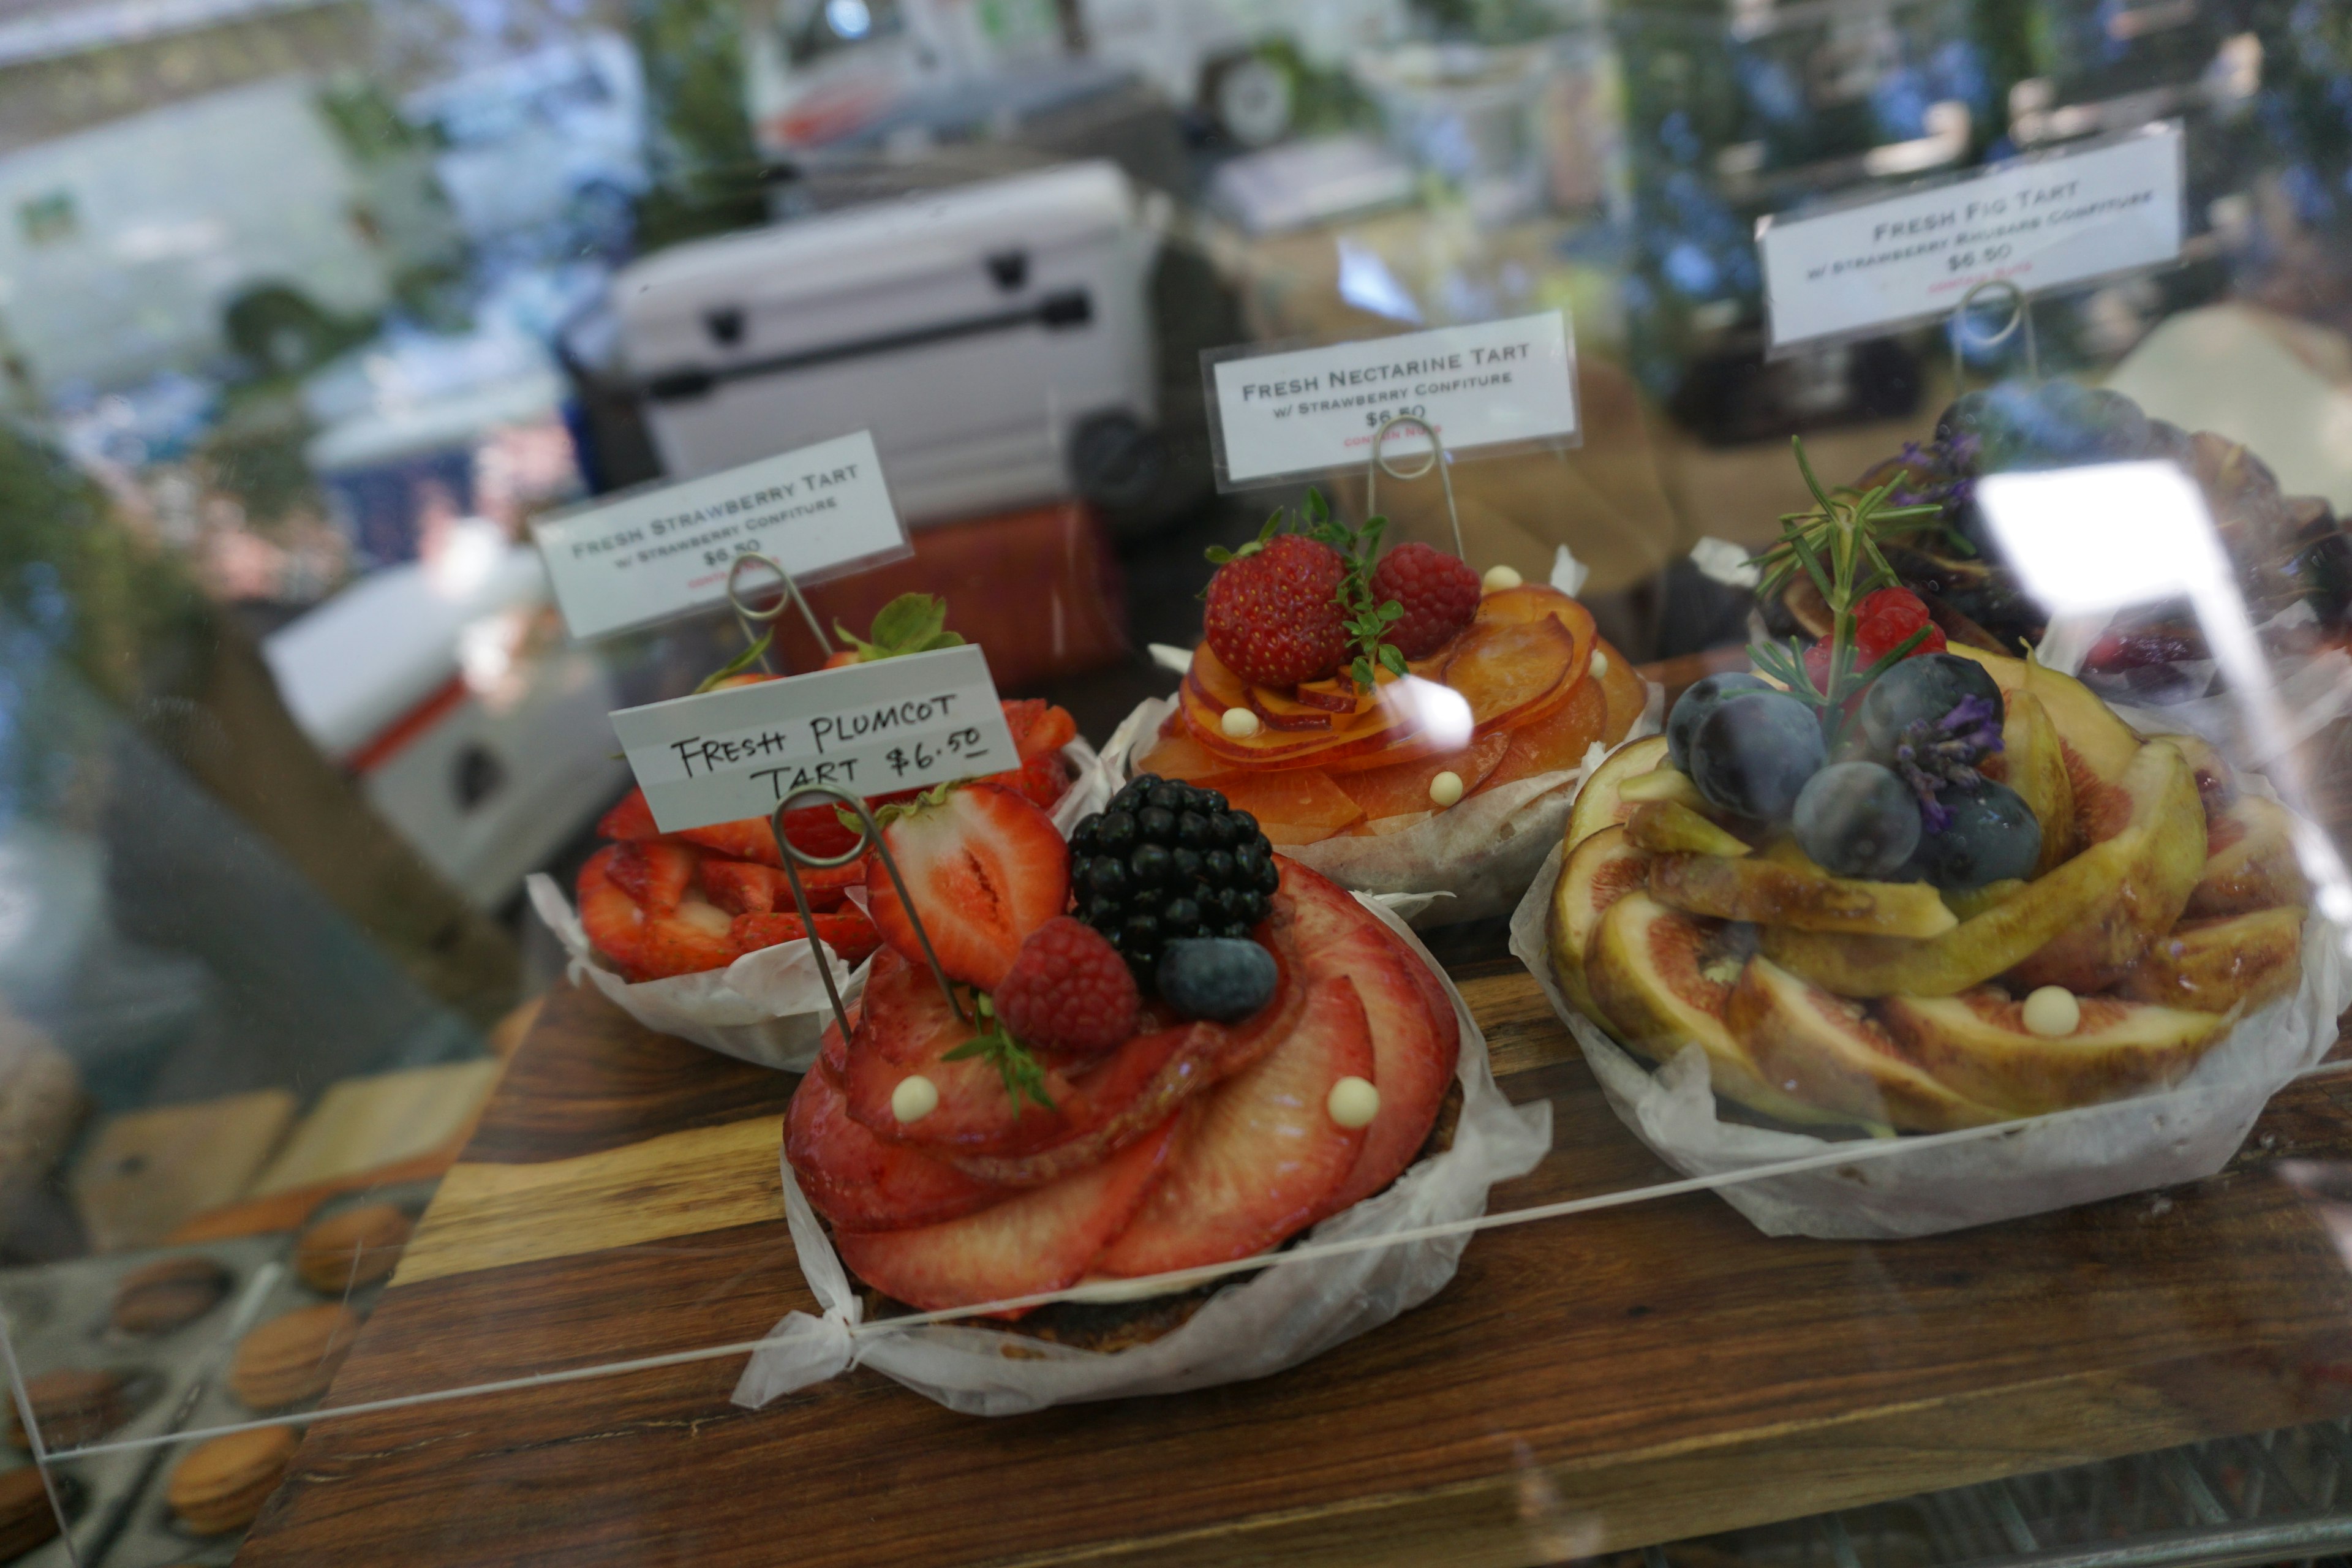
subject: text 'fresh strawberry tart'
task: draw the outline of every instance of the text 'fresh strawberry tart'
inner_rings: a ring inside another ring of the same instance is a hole
[[[1035,803],[989,782],[947,786],[884,812],[883,832],[955,996],[943,994],[888,876],[875,867],[866,889],[881,940],[849,1038],[834,1030],[792,1100],[784,1144],[789,1165],[846,1267],[876,1292],[924,1310],[959,1308],[1255,1257],[1391,1184],[1429,1142],[1454,1077],[1461,1036],[1450,995],[1415,952],[1344,889],[1273,852],[1255,819],[1215,791],[1145,776],[1130,783],[1065,842]]]

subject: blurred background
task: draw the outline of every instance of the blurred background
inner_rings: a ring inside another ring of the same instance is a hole
[[[1199,355],[1233,342],[1336,341],[1554,308],[1571,314],[1584,416],[1580,447],[1461,463],[1454,481],[1470,560],[1544,578],[1563,544],[1592,571],[1586,594],[1613,643],[1647,660],[1741,641],[1753,605],[1688,559],[1703,538],[1760,545],[1804,496],[1788,437],[1840,479],[1927,436],[1960,381],[2002,374],[1932,326],[1768,361],[1752,227],[1758,216],[2172,118],[2186,124],[2191,235],[2180,267],[2035,301],[2042,371],[2127,386],[2151,414],[2259,443],[2288,489],[2352,504],[2352,17],[2315,0],[0,0],[0,1263],[23,1264],[289,1223],[328,1194],[445,1164],[562,955],[520,895],[533,869],[569,880],[625,782],[604,714],[684,691],[742,645],[718,615],[583,648],[555,619],[527,527],[548,511],[870,426],[915,542],[912,559],[812,593],[818,614],[856,628],[896,593],[940,592],[1008,695],[1054,698],[1095,741],[1167,682],[1143,649],[1196,637],[1205,546],[1246,536],[1287,491],[1216,492]],[[1434,486],[1383,488],[1400,537],[1446,538]]]

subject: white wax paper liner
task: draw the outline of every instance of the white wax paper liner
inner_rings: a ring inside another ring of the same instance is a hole
[[[2234,1154],[2271,1095],[2329,1050],[2347,996],[2343,933],[2314,911],[2306,915],[2299,989],[2242,1020],[2180,1083],[2167,1090],[2017,1121],[1996,1136],[1904,1136],[1905,1152],[1725,1185],[1717,1193],[1767,1235],[1843,1239],[1887,1239],[1934,1234],[2021,1217],[2210,1176]],[[1546,924],[1564,852],[1557,842],[1511,921],[1511,950],[1529,970],[1574,1037],[1619,1119],[1646,1145],[1686,1177],[1715,1176],[1831,1152],[1837,1144],[1822,1137],[1720,1119],[1703,1049],[1692,1043],[1654,1071],[1617,1044],[1563,995],[1550,968]]]
[[[786,942],[744,955],[725,969],[631,984],[594,952],[568,898],[551,877],[534,873],[525,883],[532,906],[571,957],[567,973],[575,985],[584,979],[646,1027],[756,1065],[803,1073],[815,1060],[831,1010],[809,942]],[[1098,808],[1109,795],[1100,757],[1082,737],[1063,749],[1073,781],[1051,813],[1057,828],[1066,837],[1079,818]],[[846,1003],[862,994],[866,965],[849,971],[829,947],[821,944]]]
[[[1276,1266],[1216,1292],[1186,1323],[1150,1343],[1110,1352],[1058,1345],[971,1321],[893,1328],[888,1321],[861,1321],[861,1300],[785,1161],[782,1170],[787,1216],[803,1272],[824,1314],[789,1313],[752,1356],[733,1394],[736,1403],[751,1408],[863,1364],[955,1411],[1004,1416],[1062,1404],[1195,1389],[1257,1378],[1297,1364],[1428,1300],[1452,1279],[1469,1231]],[[1485,1213],[1489,1186],[1532,1171],[1550,1148],[1549,1104],[1513,1106],[1495,1084],[1483,1036],[1450,979],[1444,984],[1461,1028],[1459,1121],[1450,1148],[1416,1163],[1390,1188],[1319,1224],[1307,1237],[1308,1246],[1468,1221]],[[1391,909],[1358,894],[1443,980],[1444,973]]]
[[[1577,790],[1605,751],[1597,742],[1579,767],[1521,779],[1474,795],[1400,831],[1380,836],[1339,836],[1308,845],[1276,846],[1277,851],[1359,892],[1436,895],[1411,922],[1422,928],[1498,916],[1509,911],[1542,861],[1546,849],[1559,838]],[[1103,768],[1111,791],[1127,782],[1133,752],[1150,748],[1175,703],[1170,699],[1145,700],[1123,721],[1102,751]],[[1645,680],[1645,706],[1625,739],[1638,739],[1659,731],[1664,704],[1664,687]]]

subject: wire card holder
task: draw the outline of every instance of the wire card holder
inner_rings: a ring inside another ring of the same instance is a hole
[[[1435,427],[1419,415],[1401,414],[1390,417],[1379,426],[1372,441],[1372,454],[1367,464],[1366,516],[1380,516],[1377,501],[1377,481],[1382,471],[1396,480],[1408,482],[1424,477],[1434,468],[1440,477],[1456,557],[1467,560],[1450,473],[1450,458]],[[1405,426],[1417,427],[1430,440],[1430,447],[1418,467],[1405,472],[1393,465],[1385,443],[1391,430]]]
[[[836,651],[793,577],[774,557],[758,552],[746,552],[736,557],[730,566],[725,587],[727,603],[736,616],[749,647],[744,655],[732,661],[700,689],[708,690],[719,680],[740,672],[755,659],[770,674],[777,673],[772,658],[774,623],[781,618],[788,604],[797,606],[823,654],[828,658]],[[740,580],[746,566],[761,566],[776,574],[784,590],[771,605],[755,606],[744,596]],[[754,633],[755,625],[764,629]]]

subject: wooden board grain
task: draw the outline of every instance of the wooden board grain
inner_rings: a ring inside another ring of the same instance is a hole
[[[862,1369],[751,1413],[729,1403],[740,1356],[322,1421],[238,1561],[257,1565],[764,1563],[1531,1563],[2352,1410],[2352,1295],[2329,1216],[2280,1174],[2283,1161],[2343,1157],[2352,1146],[2352,1078],[2307,1080],[2280,1095],[2233,1165],[2211,1181],[1985,1230],[1887,1245],[1765,1238],[1714,1195],[1696,1194],[1479,1235],[1450,1287],[1420,1310],[1278,1376],[1181,1396],[1071,1406],[999,1422],[955,1415]],[[735,1065],[638,1030],[590,993],[553,1000],[333,1389],[333,1405],[651,1357],[756,1338],[789,1310],[814,1310],[773,1201],[777,1087],[752,1084],[759,1114],[720,1121],[701,1079],[736,1078]],[[1668,1173],[1619,1126],[1530,978],[1505,960],[1463,966],[1464,993],[1487,1027],[1506,1092],[1553,1103],[1556,1157],[1494,1196],[1496,1209],[1657,1180]],[[575,1151],[545,1110],[505,1105],[520,1087],[583,1109]]]

